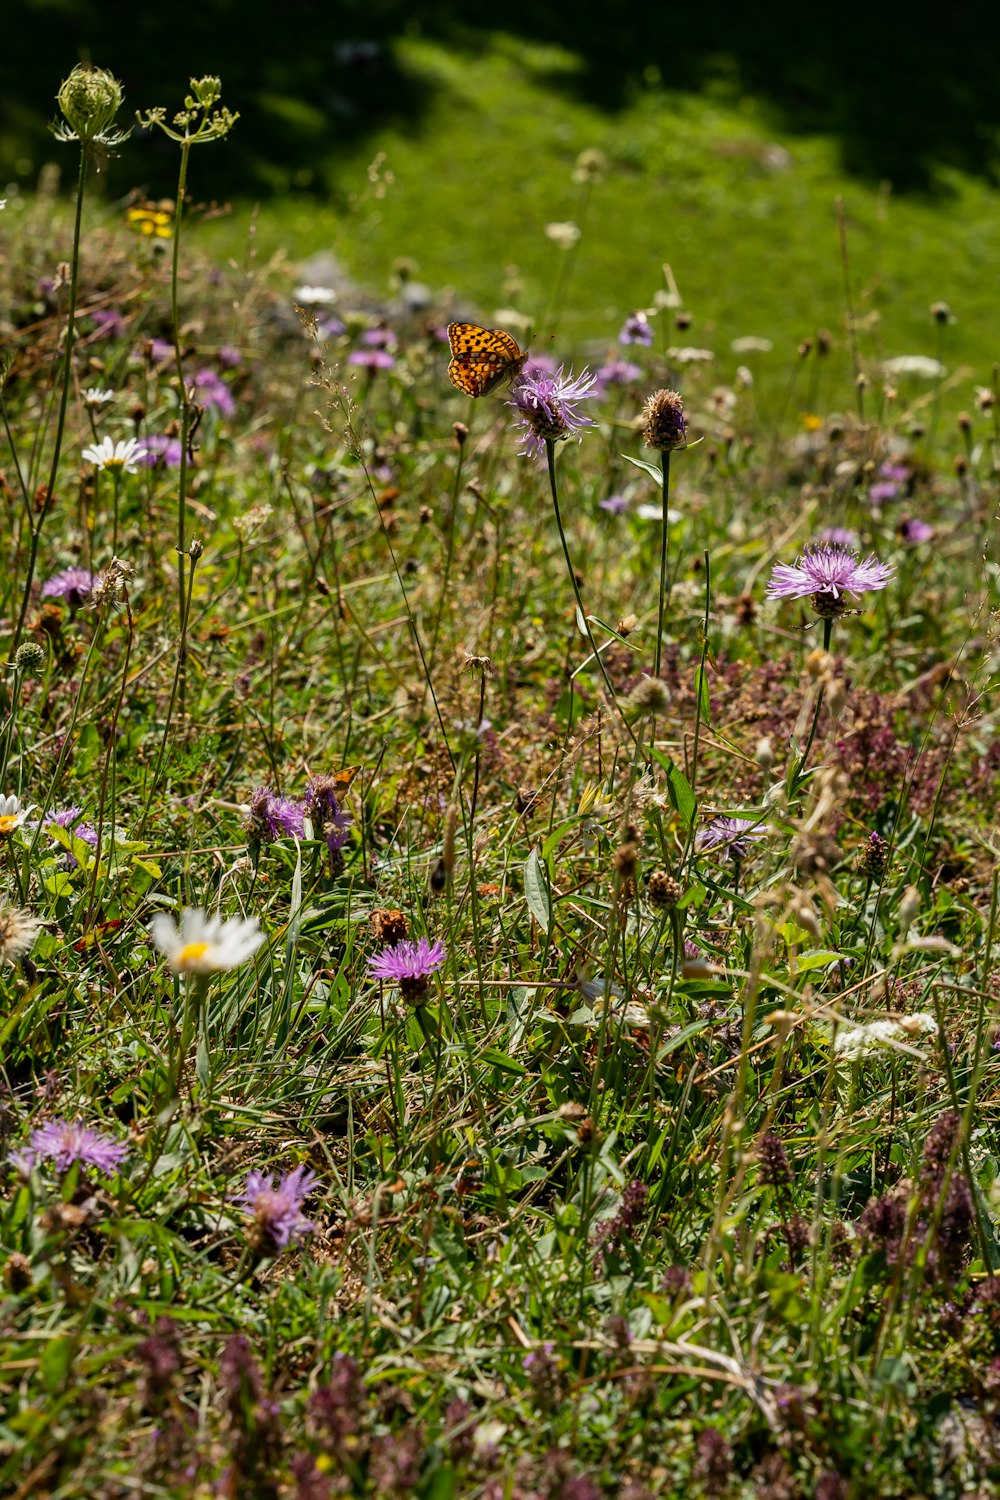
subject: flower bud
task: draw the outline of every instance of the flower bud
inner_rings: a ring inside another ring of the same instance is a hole
[[[17,672],[26,677],[35,677],[41,674],[45,661],[45,650],[41,645],[35,642],[26,642],[19,647],[14,657],[14,666]]]
[[[57,95],[58,105],[74,136],[83,144],[94,142],[109,130],[124,99],[124,89],[112,73],[102,69],[77,65],[61,85]]]
[[[687,427],[682,398],[677,391],[662,389],[648,397],[643,410],[643,437],[646,446],[661,451],[671,451],[685,445]]]

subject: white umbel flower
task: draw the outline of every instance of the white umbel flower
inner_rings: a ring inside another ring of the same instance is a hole
[[[208,975],[234,968],[249,959],[265,940],[256,918],[224,920],[219,916],[210,916],[200,909],[184,908],[179,928],[172,917],[162,912],[153,918],[150,929],[153,942],[166,957],[168,965],[175,974]]]
[[[145,447],[137,440],[133,438],[116,442],[106,435],[100,443],[91,445],[83,450],[82,457],[85,462],[94,463],[100,470],[134,473],[138,472],[137,461],[145,456]]]
[[[22,804],[16,795],[0,796],[0,838],[7,837],[23,824],[35,807]]]

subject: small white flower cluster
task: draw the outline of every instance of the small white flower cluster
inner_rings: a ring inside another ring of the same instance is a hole
[[[837,1032],[834,1044],[834,1051],[842,1060],[856,1061],[870,1056],[882,1047],[892,1047],[925,1033],[934,1033],[938,1030],[936,1020],[928,1013],[918,1013],[895,1020],[889,1019],[878,1020]]]

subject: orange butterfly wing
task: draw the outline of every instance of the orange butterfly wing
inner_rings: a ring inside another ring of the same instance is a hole
[[[472,323],[453,323],[447,327],[452,357],[448,367],[448,375],[454,385],[473,398],[487,394],[504,380],[511,380],[521,371],[527,359],[527,353],[521,350],[513,337],[502,330],[491,330]]]

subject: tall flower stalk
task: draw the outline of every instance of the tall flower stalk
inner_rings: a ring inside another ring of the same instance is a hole
[[[38,555],[41,532],[54,495],[61,455],[72,375],[83,207],[88,169],[92,162],[97,170],[108,153],[127,138],[129,132],[114,130],[114,120],[124,98],[122,86],[109,71],[81,66],[74,67],[56,95],[63,120],[53,126],[53,134],[62,142],[79,144],[80,152],[72,245],[61,387],[56,417],[56,429],[47,485],[40,505],[34,515],[29,511],[30,536],[27,569],[18,618],[11,646],[11,654],[16,653],[24,629]]]
[[[687,430],[682,398],[676,391],[662,389],[650,395],[645,404],[643,434],[645,445],[661,453],[662,525],[657,630],[654,655],[654,676],[659,678],[661,665],[663,632],[669,589],[667,573],[669,536],[668,529],[668,512],[670,457],[672,451],[685,445]]]

